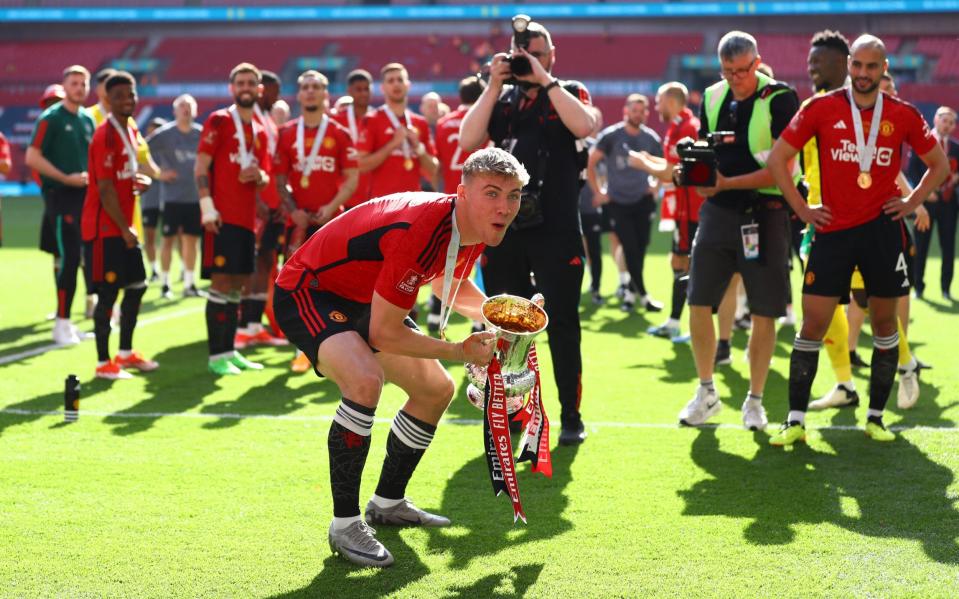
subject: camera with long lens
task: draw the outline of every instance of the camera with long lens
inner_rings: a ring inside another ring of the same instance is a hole
[[[522,14],[518,14],[512,18],[513,40],[513,47],[528,50],[530,41],[530,33],[528,29],[531,19],[528,15]],[[517,77],[530,75],[533,71],[530,61],[528,57],[516,54],[510,52],[505,61],[510,65],[510,69],[513,76],[506,80],[506,84],[514,84],[518,83]]]
[[[705,139],[695,140],[688,137],[681,140],[676,144],[676,150],[680,159],[673,176],[675,185],[685,187],[715,187],[717,176],[717,161],[715,149],[718,146],[735,142],[735,132],[727,131],[719,131],[706,134]]]

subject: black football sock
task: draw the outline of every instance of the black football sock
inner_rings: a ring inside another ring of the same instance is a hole
[[[230,308],[235,313],[235,305],[228,303],[226,296],[220,292],[211,289],[208,293],[206,308],[206,320],[208,335],[208,350],[211,357],[220,355],[232,348],[232,338],[229,346],[225,340]]]
[[[679,270],[673,270],[674,278],[672,288],[672,305],[670,318],[678,321],[682,314],[686,300],[688,281],[688,272]]]
[[[124,291],[124,295],[120,309],[120,339],[119,350],[131,350],[134,331],[137,323],[138,315],[142,302],[142,298],[146,291],[146,285],[142,283],[138,286],[134,287],[127,287]]]
[[[873,336],[873,350],[871,364],[869,397],[869,410],[881,412],[885,406],[892,388],[898,364],[898,352],[899,336],[897,331],[890,336],[886,337]]]
[[[819,353],[822,346],[822,341],[807,340],[797,336],[794,340],[793,350],[790,357],[790,365],[788,387],[790,412],[807,412],[811,388],[817,372],[819,359]]]
[[[99,288],[98,293],[99,298],[93,316],[95,337],[97,352],[97,358],[99,362],[106,362],[110,360],[109,345],[109,339],[111,331],[111,325],[110,323],[114,304],[118,295],[118,289],[114,287],[104,285]]]
[[[435,434],[436,427],[415,418],[401,410],[397,414],[393,421],[387,441],[387,453],[375,495],[388,499],[403,499],[409,480]]]
[[[344,397],[338,407],[329,431],[328,442],[331,488],[335,517],[342,518],[360,516],[359,493],[362,474],[370,447],[370,438],[375,410],[353,402]]]

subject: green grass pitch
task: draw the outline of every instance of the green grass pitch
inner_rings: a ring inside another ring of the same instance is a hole
[[[257,349],[248,354],[268,365],[264,371],[218,380],[207,374],[203,300],[160,301],[157,287],[148,290],[134,346],[162,363],[158,372],[111,384],[93,380],[94,343],[7,360],[50,344],[53,297],[50,258],[35,249],[40,201],[8,198],[3,205],[5,234],[0,262],[0,597],[419,597],[874,596],[955,597],[959,588],[959,377],[954,364],[959,310],[936,297],[914,303],[911,336],[921,358],[936,368],[923,372],[921,400],[912,411],[900,412],[891,399],[886,424],[904,428],[894,444],[870,443],[860,431],[866,410],[810,414],[810,444],[788,453],[768,447],[768,434],[742,431],[738,409],[746,392],[745,334],[734,336],[734,364],[720,369],[716,378],[725,408],[715,426],[692,430],[676,427],[676,415],[696,387],[690,347],[650,337],[643,332],[662,315],[622,314],[615,300],[597,310],[583,295],[584,417],[590,437],[579,449],[555,448],[552,480],[520,468],[519,484],[530,523],[513,525],[508,498],[492,496],[483,457],[480,412],[466,402],[463,384],[408,490],[418,505],[450,516],[455,526],[435,530],[380,529],[380,538],[396,556],[396,566],[384,571],[358,569],[330,554],[325,537],[331,514],[325,438],[339,396],[332,383],[288,372],[291,349]],[[363,502],[373,493],[390,421],[403,400],[397,388],[385,389],[361,494]],[[784,417],[791,328],[780,331],[765,402],[774,423]],[[664,234],[657,234],[646,269],[654,296],[668,301],[670,279]],[[63,423],[63,380],[71,372],[83,380],[80,420]],[[540,343],[547,411],[559,420],[545,336]],[[824,353],[813,395],[825,393],[834,382]],[[617,277],[607,262],[603,292],[611,295]],[[938,278],[939,260],[934,258],[928,272],[930,290]],[[857,371],[857,387],[866,391],[868,372]],[[453,325],[452,338],[466,333],[462,319]],[[462,384],[462,366],[449,366]]]

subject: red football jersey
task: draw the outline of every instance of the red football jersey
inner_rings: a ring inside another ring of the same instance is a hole
[[[135,174],[130,172],[129,160],[123,140],[109,120],[105,120],[95,131],[88,150],[89,183],[86,190],[81,223],[81,234],[85,241],[106,237],[116,237],[121,235],[121,230],[103,208],[100,201],[98,181],[111,179],[118,197],[121,210],[128,223],[132,225],[135,205],[134,186]],[[135,127],[128,125],[126,131],[133,149],[137,148],[137,132]]]
[[[348,131],[330,118],[321,145],[311,167],[307,188],[302,187],[301,181],[305,164],[300,163],[296,143],[297,131],[299,119],[294,119],[280,128],[274,174],[287,176],[298,208],[314,212],[331,201],[339,189],[346,169],[356,168],[355,151]],[[304,130],[304,162],[308,159],[320,128],[307,126]]]
[[[11,160],[10,146],[8,141],[1,131],[0,134],[0,160],[5,161]]]
[[[820,232],[830,232],[854,227],[877,218],[882,212],[883,203],[901,194],[896,181],[901,168],[903,142],[908,143],[920,156],[931,150],[936,142],[925,120],[914,106],[898,98],[885,94],[875,155],[870,170],[872,186],[862,190],[857,184],[859,169],[858,152],[847,89],[843,88],[811,99],[794,117],[781,137],[795,148],[801,148],[814,136],[817,140],[823,203],[832,212],[832,221]],[[872,108],[860,111],[864,138],[868,140],[873,112]]]
[[[212,156],[210,187],[215,206],[225,223],[243,227],[251,231],[255,229],[256,199],[257,188],[255,182],[241,183],[238,178],[241,170],[239,159],[239,146],[236,128],[228,109],[222,109],[212,113],[205,122],[197,152]],[[268,156],[267,139],[263,129],[259,124],[243,123],[243,131],[247,150],[252,152],[256,162],[261,168],[268,169],[270,160]]]
[[[459,143],[459,133],[460,125],[469,108],[468,106],[461,106],[438,120],[436,128],[436,149],[442,171],[443,183],[443,192],[451,194],[455,194],[459,183],[461,182],[463,165],[471,153],[463,149]]]
[[[354,119],[354,125],[352,128],[349,115],[354,106],[348,104],[330,116],[346,129],[350,134],[352,142],[352,151],[354,162],[356,159],[356,147],[359,142],[360,135],[363,125],[363,118]],[[364,202],[370,199],[370,191],[371,173],[359,173],[357,186],[356,190],[344,205],[349,209]]]
[[[370,198],[377,198],[396,193],[420,190],[420,168],[418,156],[410,148],[412,165],[409,169],[401,146],[395,149],[380,166],[371,172]],[[360,134],[360,140],[357,147],[360,152],[371,153],[384,146],[392,139],[395,130],[386,113],[388,107],[384,106],[364,116],[364,124]],[[411,125],[419,131],[419,140],[424,144],[428,153],[435,156],[436,152],[427,122],[424,117],[408,111]],[[402,126],[405,119],[398,119]]]
[[[266,165],[261,167],[266,171],[271,173],[272,164],[275,159],[278,140],[278,127],[270,114],[257,109],[254,113],[253,117],[263,128],[267,138],[267,154],[269,159]],[[280,206],[281,198],[275,185],[270,184],[259,190],[261,200],[269,207],[274,210]]]
[[[329,291],[347,299],[363,303],[371,303],[374,291],[394,305],[408,310],[413,307],[420,287],[443,273],[451,234],[452,212],[455,196],[426,192],[409,192],[369,201],[342,214],[324,226],[299,248],[282,268],[275,283],[288,291],[304,288]],[[454,274],[458,278],[468,278],[473,264],[485,248],[483,243],[459,248]]]

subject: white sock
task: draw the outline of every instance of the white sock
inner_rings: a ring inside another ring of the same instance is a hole
[[[666,326],[668,327],[672,327],[679,328],[680,324],[680,322],[678,319],[670,318],[666,321]]]
[[[372,500],[376,505],[382,508],[390,508],[402,503],[404,499],[390,499],[384,498],[374,493]]]
[[[868,409],[867,414],[868,417],[875,417],[882,418],[883,414],[883,410]]]
[[[63,327],[65,326],[69,326],[71,323],[70,319],[57,317],[55,320],[55,326]]]
[[[157,274],[160,270],[159,262],[156,260],[154,260],[151,265],[152,271]]]
[[[786,419],[790,422],[796,421],[803,425],[805,421],[805,412],[801,411],[790,410]]]
[[[628,271],[626,272],[620,272],[619,274],[620,284],[623,285],[629,285],[629,284],[631,280],[629,272]]]
[[[183,270],[184,278],[184,286],[188,288],[194,285],[194,271],[190,270]]]
[[[917,368],[918,364],[915,356],[911,356],[910,361],[907,365],[899,367],[901,369],[910,372],[914,371]]]
[[[169,272],[162,271],[158,274],[160,275],[161,284],[165,286],[169,286]]]
[[[132,354],[132,350],[124,350],[120,349],[122,350],[118,350],[118,356],[122,358],[127,358]]]
[[[359,515],[351,517],[333,517],[333,526],[334,530],[339,531],[344,529],[354,523],[362,520],[360,516]]]
[[[855,385],[854,381],[850,380],[848,381],[841,381],[837,382],[837,386],[842,386],[849,390],[850,391],[855,391]]]

